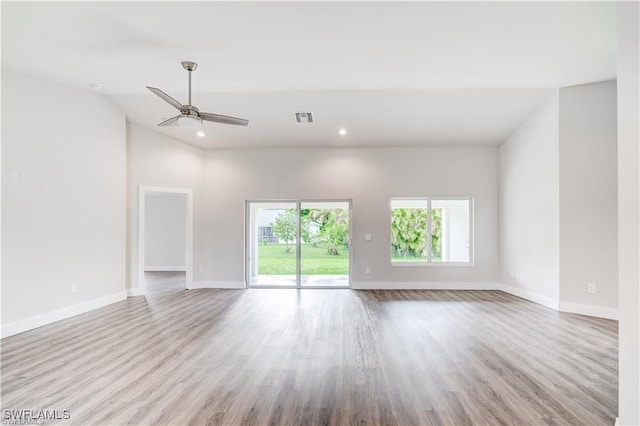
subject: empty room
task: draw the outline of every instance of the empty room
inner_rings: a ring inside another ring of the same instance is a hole
[[[56,2],[2,1],[2,142],[0,392],[3,424],[152,425],[286,425],[309,424],[408,425],[640,425],[640,296],[639,1],[546,2],[242,2]]]

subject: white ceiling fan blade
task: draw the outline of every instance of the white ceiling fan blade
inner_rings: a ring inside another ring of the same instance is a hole
[[[249,122],[248,120],[234,117],[217,114],[200,112],[199,115],[203,120],[213,122],[243,126],[247,126]]]
[[[157,125],[159,127],[177,127],[178,125],[178,118],[181,116],[177,116],[168,119],[162,122]]]
[[[170,104],[180,111],[182,111],[183,107],[183,105],[181,104],[176,100],[161,90],[157,88],[146,86],[148,89],[168,103]]]

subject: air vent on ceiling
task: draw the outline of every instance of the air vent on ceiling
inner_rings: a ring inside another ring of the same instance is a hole
[[[313,116],[311,112],[296,112],[295,115],[296,121],[299,123],[313,123]]]

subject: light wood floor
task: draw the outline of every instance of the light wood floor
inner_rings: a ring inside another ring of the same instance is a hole
[[[159,273],[152,285],[155,293],[129,299],[80,316],[2,340],[2,409],[20,408],[69,410],[73,424],[403,424],[437,425],[460,424],[549,424],[612,425],[617,413],[617,322],[559,313],[498,291],[383,291],[255,289],[249,290],[184,290],[184,274]]]

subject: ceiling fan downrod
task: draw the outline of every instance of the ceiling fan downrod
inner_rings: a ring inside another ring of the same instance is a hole
[[[188,72],[188,105],[190,109],[192,105],[191,90],[191,74],[197,67],[197,63],[189,61],[183,61],[181,63],[184,69],[185,68]]]

